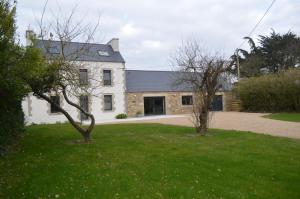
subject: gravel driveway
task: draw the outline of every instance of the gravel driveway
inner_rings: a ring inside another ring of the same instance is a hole
[[[251,131],[253,132],[285,137],[294,138],[300,139],[300,123],[275,120],[261,117],[267,114],[259,113],[253,113],[231,112],[214,112],[211,120],[210,121],[210,127],[215,128],[231,130]],[[176,125],[193,126],[192,116],[188,115],[178,115],[174,117],[169,117],[151,118],[147,119],[135,120],[133,118],[129,121],[125,121],[121,122],[140,123],[158,123]]]

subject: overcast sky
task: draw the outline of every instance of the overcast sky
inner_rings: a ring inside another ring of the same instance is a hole
[[[67,16],[75,5],[77,5],[76,18],[83,17],[87,23],[96,23],[99,15],[101,13],[100,25],[95,40],[96,43],[105,43],[113,37],[120,38],[120,49],[122,54],[126,61],[126,67],[132,69],[165,70],[170,70],[169,57],[181,43],[184,40],[194,39],[198,41],[206,48],[212,50],[220,51],[226,56],[230,56],[241,43],[243,37],[247,35],[257,22],[270,4],[272,0],[208,0],[137,0],[49,0],[45,17],[50,21],[53,13],[64,12]],[[300,36],[300,0],[277,0],[270,11],[256,30],[253,35],[255,37],[260,34],[268,34],[272,28],[281,33],[291,30]],[[24,42],[24,34],[29,25],[32,29],[36,29],[37,24],[36,19],[40,18],[45,1],[41,0],[18,0],[17,17],[18,32],[21,42]],[[247,43],[242,47],[247,49]],[[60,6],[62,11],[58,11]]]

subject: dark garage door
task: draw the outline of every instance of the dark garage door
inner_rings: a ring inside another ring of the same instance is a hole
[[[223,110],[223,106],[222,95],[215,95],[213,100],[212,107],[212,111],[221,111]]]

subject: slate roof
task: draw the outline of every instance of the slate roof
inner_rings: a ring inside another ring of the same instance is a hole
[[[120,53],[121,52],[115,52],[110,45],[106,44],[83,43],[75,42],[65,42],[63,46],[64,48],[65,57],[70,60],[75,61],[80,61],[103,62],[110,62],[125,63],[125,61]],[[40,48],[45,55],[49,58],[57,56],[61,51],[61,45],[59,41],[40,40],[36,40],[36,47]],[[108,56],[103,55],[99,55],[98,51],[108,52]]]
[[[172,71],[155,71],[135,70],[126,70],[126,86],[127,92],[191,92],[192,90],[192,86],[186,83],[182,84],[178,84],[176,80],[177,80],[180,75],[180,72]],[[222,86],[220,90],[225,91],[231,90],[232,85],[227,82],[228,81],[223,80],[219,83],[223,85]]]

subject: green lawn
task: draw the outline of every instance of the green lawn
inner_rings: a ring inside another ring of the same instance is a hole
[[[207,137],[195,136],[193,128],[151,124],[104,125],[96,127],[93,134],[94,140],[92,144],[68,144],[69,140],[80,139],[70,125],[48,125],[32,126],[27,129],[26,134],[16,152],[0,158],[0,198],[33,198],[82,198],[86,199],[99,198],[126,198],[130,199],[137,198],[145,199],[150,198],[219,198],[280,198],[287,199],[300,198],[300,140],[296,140],[243,132],[233,132],[213,129]]]
[[[264,116],[264,117],[277,120],[289,121],[294,122],[300,122],[300,113],[275,113],[268,115]]]

